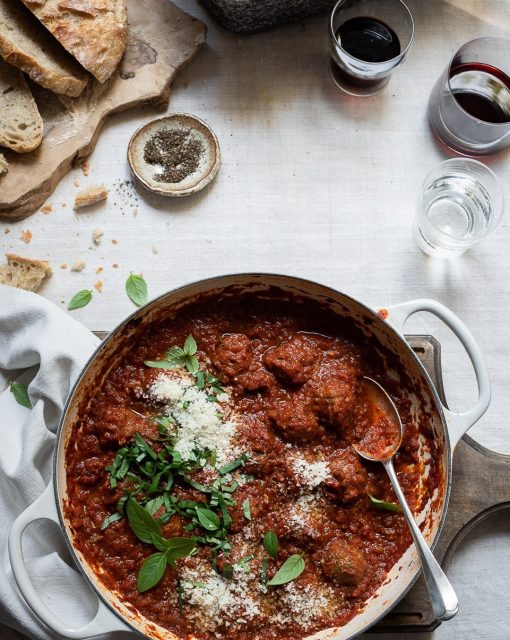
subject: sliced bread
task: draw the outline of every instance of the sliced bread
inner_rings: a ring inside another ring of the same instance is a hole
[[[82,66],[95,76],[100,82],[104,82],[114,73],[124,53],[127,37],[127,13],[124,0],[23,0],[24,3],[63,46],[66,50],[74,56]]]
[[[0,60],[0,146],[4,146],[20,153],[30,152],[40,145],[43,132],[43,122],[29,87],[21,71]]]
[[[8,172],[9,164],[4,154],[0,152],[0,177],[6,173]]]
[[[34,292],[38,290],[44,279],[53,273],[47,261],[26,258],[13,254],[6,254],[7,261],[7,265],[0,265],[0,283]]]
[[[35,82],[57,93],[73,97],[79,96],[87,83],[88,76],[86,72],[65,50],[58,42],[18,0],[0,0],[0,56],[7,62],[21,69]]]

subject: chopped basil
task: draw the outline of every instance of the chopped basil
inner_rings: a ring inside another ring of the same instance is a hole
[[[142,275],[138,275],[131,273],[129,277],[127,278],[125,288],[126,288],[126,292],[130,300],[138,307],[145,305],[148,299],[148,292],[147,285]]]
[[[252,518],[250,508],[250,504],[249,499],[245,499],[242,506],[243,512],[244,517],[251,522]]]
[[[21,383],[11,382],[10,385],[10,390],[14,397],[17,403],[26,408],[32,409],[32,404],[29,397],[28,392],[27,386]]]
[[[222,574],[224,577],[229,579],[233,577],[234,573],[234,566],[229,563],[225,562],[224,564],[223,562]]]
[[[224,475],[244,465],[249,459],[249,455],[245,452],[243,455],[231,462],[221,467],[218,471],[219,475]]]
[[[286,559],[284,563],[277,572],[272,579],[268,582],[268,586],[276,586],[285,584],[294,580],[301,575],[305,567],[305,563],[301,554],[293,554]]]
[[[279,544],[277,534],[273,531],[267,531],[264,535],[263,540],[263,544],[264,548],[269,555],[274,559],[278,559],[278,550]]]
[[[268,558],[264,557],[261,564],[260,577],[261,586],[261,590],[263,593],[267,593],[267,578]]]
[[[89,304],[92,299],[92,290],[81,290],[72,297],[67,306],[68,310],[72,310],[76,309],[81,308]]]
[[[103,531],[108,528],[111,524],[122,519],[122,514],[121,514],[117,512],[106,517],[103,522],[101,526],[101,531]]]
[[[380,500],[369,494],[368,494],[371,504],[375,507],[382,510],[386,510],[394,512],[401,512],[402,508],[397,503]]]

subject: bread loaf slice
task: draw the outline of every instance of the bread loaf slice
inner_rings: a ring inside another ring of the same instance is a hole
[[[74,56],[82,66],[95,76],[100,82],[104,82],[114,73],[124,53],[127,37],[127,13],[124,0],[23,0],[24,3],[63,46],[66,50]]]
[[[21,69],[35,82],[56,93],[73,97],[77,97],[87,84],[88,74],[65,50],[52,35],[48,32],[22,3],[17,0],[0,0],[0,56],[7,62]]]
[[[29,87],[21,71],[0,59],[0,146],[4,146],[20,153],[30,152],[40,145],[43,132],[43,122]]]
[[[26,258],[13,254],[6,254],[7,261],[7,265],[0,265],[0,283],[34,292],[38,290],[44,279],[53,273],[47,261]]]

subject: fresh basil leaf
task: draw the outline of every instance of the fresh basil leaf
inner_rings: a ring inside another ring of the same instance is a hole
[[[162,535],[156,534],[152,534],[152,544],[161,552],[166,552],[167,550],[165,544],[166,540],[165,539]]]
[[[25,408],[32,409],[32,404],[29,397],[28,392],[27,386],[21,383],[11,382],[10,385],[10,390],[18,404],[25,407]]]
[[[197,350],[197,344],[195,340],[192,335],[188,335],[184,343],[183,348],[184,354],[188,356],[192,356],[196,354]]]
[[[167,370],[171,370],[176,368],[177,365],[167,360],[162,360],[160,361],[145,361],[144,364],[149,367],[154,368],[159,368]]]
[[[156,521],[137,501],[132,498],[129,498],[126,504],[126,511],[131,528],[137,537],[143,542],[149,544],[153,544],[153,535],[155,534],[161,536],[161,529]]]
[[[278,552],[279,544],[277,534],[273,531],[267,531],[264,535],[263,540],[263,544],[264,548],[269,555],[274,559],[278,559]]]
[[[251,522],[252,518],[250,508],[250,504],[249,499],[245,499],[242,506],[243,512],[244,517]]]
[[[120,520],[123,516],[121,514],[117,512],[106,517],[103,522],[101,526],[101,531],[103,531],[106,529],[113,523]]]
[[[81,308],[89,304],[92,299],[92,290],[81,290],[72,297],[68,304],[67,309],[70,310]]]
[[[153,499],[148,501],[145,505],[144,509],[145,508],[151,516],[154,516],[157,511],[163,506],[164,502],[164,496],[160,495]]]
[[[140,568],[137,578],[137,590],[139,593],[143,593],[158,584],[164,575],[167,563],[167,556],[165,552],[160,552],[151,555],[145,560]]]
[[[197,358],[195,355],[191,355],[186,357],[186,364],[185,362],[186,367],[191,374],[195,374],[198,372],[199,368],[199,363]]]
[[[221,572],[223,576],[224,577],[228,579],[232,578],[234,574],[234,568],[232,564],[225,562],[223,564],[222,572]]]
[[[305,564],[303,557],[299,554],[294,554],[288,557],[272,579],[268,582],[268,586],[278,586],[292,581],[299,577],[304,570]]]
[[[370,494],[368,494],[371,504],[375,507],[382,510],[386,510],[394,512],[402,512],[402,509],[399,504],[392,502],[387,502],[376,498]]]
[[[174,560],[188,556],[196,547],[197,542],[194,538],[182,537],[172,537],[164,540],[164,545],[169,556]]]
[[[218,515],[209,509],[196,507],[196,511],[198,519],[200,523],[206,530],[211,531],[215,531],[219,529],[221,525]]]
[[[142,306],[147,303],[148,295],[147,284],[142,276],[131,273],[126,282],[126,292],[131,301],[138,307]]]

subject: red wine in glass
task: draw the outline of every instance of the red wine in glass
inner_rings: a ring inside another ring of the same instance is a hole
[[[354,58],[372,63],[385,62],[398,56],[401,51],[401,46],[397,35],[392,28],[376,18],[363,16],[349,19],[339,27],[336,34],[341,47]]]
[[[450,72],[450,85],[452,93],[456,101],[467,113],[481,121],[494,124],[510,123],[510,78],[498,68],[487,64],[475,62],[477,63],[464,63],[452,68]]]

